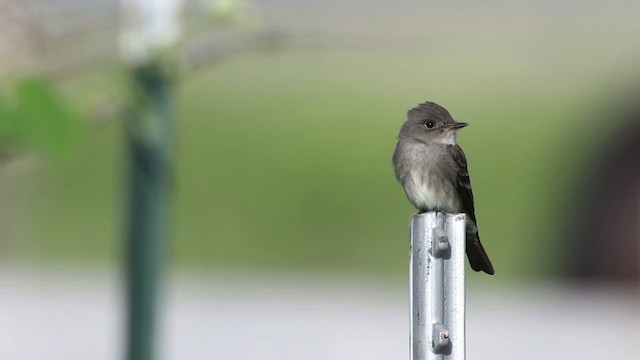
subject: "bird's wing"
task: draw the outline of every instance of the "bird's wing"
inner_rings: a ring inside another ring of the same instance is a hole
[[[466,252],[472,269],[476,271],[483,271],[491,275],[496,274],[490,260],[480,240],[476,225],[476,221],[472,191],[467,166],[467,162],[464,153],[460,147],[456,145],[451,145],[452,152],[457,168],[455,178],[456,188],[463,208],[471,222],[467,221],[466,248]],[[472,224],[472,228],[468,227]]]
[[[455,183],[457,192],[461,202],[464,211],[475,224],[476,221],[473,197],[467,166],[467,161],[463,150],[457,145],[450,145],[453,156],[457,167]]]

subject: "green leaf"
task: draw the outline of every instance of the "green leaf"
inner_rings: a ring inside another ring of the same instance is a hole
[[[45,80],[37,78],[26,78],[16,83],[12,93],[13,109],[0,109],[0,139],[23,146],[43,151],[58,157],[68,156],[79,142],[82,129],[82,123],[69,104],[60,97],[53,86]]]

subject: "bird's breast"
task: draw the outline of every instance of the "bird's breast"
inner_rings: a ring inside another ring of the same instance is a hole
[[[404,161],[406,161],[404,168],[408,170],[402,181],[403,186],[408,198],[417,209],[430,211],[433,210],[438,210],[450,212],[459,212],[460,208],[460,204],[451,173],[451,168],[443,157],[438,153],[440,149],[435,147],[416,146],[406,149]]]
[[[405,185],[405,190],[410,200],[418,209],[425,210],[440,210],[450,212],[458,212],[458,199],[452,184],[449,180],[440,177],[434,174],[423,168],[424,169],[416,169],[411,171],[410,178]]]

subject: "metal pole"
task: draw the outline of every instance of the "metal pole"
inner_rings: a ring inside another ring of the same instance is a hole
[[[127,356],[128,360],[150,360],[155,358],[154,352],[155,348],[157,295],[168,233],[170,173],[171,162],[172,124],[170,104],[170,88],[169,81],[163,73],[157,69],[152,67],[135,70],[134,75],[140,95],[140,102],[136,118],[130,120],[128,124],[127,139],[129,151],[130,203],[128,242],[128,333]]]
[[[411,360],[465,360],[465,232],[466,218],[465,214],[448,214],[435,212],[412,215],[410,228],[411,236],[410,263],[410,293],[411,331],[410,339],[411,347]]]
[[[171,66],[173,58],[173,48],[179,35],[180,27],[179,17],[182,4],[182,0],[121,0],[123,25],[121,40],[122,55],[131,71],[134,100],[132,117],[127,123],[127,143],[129,159],[130,192],[129,197],[129,218],[127,240],[127,304],[128,332],[126,356],[128,360],[152,360],[156,358],[156,325],[159,287],[169,229],[170,185],[173,135]]]

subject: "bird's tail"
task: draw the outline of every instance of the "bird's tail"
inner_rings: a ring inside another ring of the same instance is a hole
[[[466,253],[469,260],[470,265],[473,270],[478,272],[483,271],[488,274],[492,275],[496,274],[490,260],[480,241],[479,236],[477,232],[467,232],[466,237]]]

